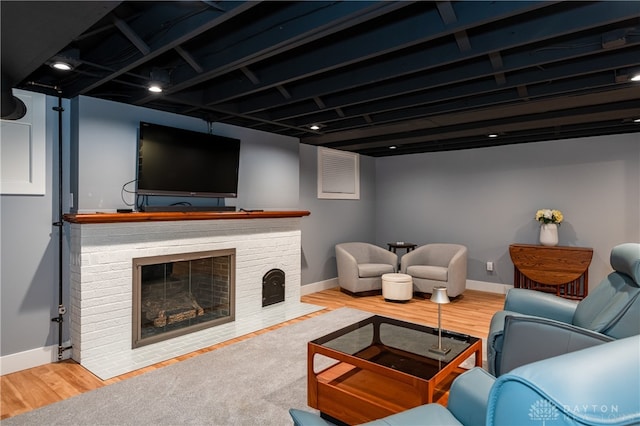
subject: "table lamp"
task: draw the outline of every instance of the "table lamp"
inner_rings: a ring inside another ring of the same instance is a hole
[[[438,346],[433,346],[428,350],[439,355],[444,355],[448,353],[451,349],[442,347],[442,338],[441,315],[441,305],[449,303],[450,301],[447,294],[447,287],[433,287],[432,294],[430,300],[432,302],[438,304]]]

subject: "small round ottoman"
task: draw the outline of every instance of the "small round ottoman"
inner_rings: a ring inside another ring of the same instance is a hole
[[[413,296],[413,283],[412,278],[410,275],[399,273],[388,273],[382,275],[382,291],[385,301],[400,302],[405,302],[411,300]]]

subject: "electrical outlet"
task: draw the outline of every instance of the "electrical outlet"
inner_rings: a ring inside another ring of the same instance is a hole
[[[486,269],[488,272],[492,272],[494,269],[494,267],[493,262],[489,261],[487,262],[486,263]]]

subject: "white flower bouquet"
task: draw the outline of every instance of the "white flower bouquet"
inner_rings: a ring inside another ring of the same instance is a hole
[[[549,209],[541,209],[536,212],[535,220],[543,224],[549,224],[551,223],[559,225],[563,221],[564,217],[561,211],[557,210]]]

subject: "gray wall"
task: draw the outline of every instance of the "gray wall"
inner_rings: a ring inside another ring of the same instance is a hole
[[[72,143],[78,155],[74,160],[72,174],[72,190],[75,196],[75,208],[79,212],[114,211],[118,208],[125,208],[134,201],[132,194],[125,194],[125,201],[122,200],[121,189],[124,184],[135,180],[136,172],[138,127],[140,121],[144,121],[203,132],[207,132],[207,123],[199,119],[86,97],[79,97],[73,100],[74,130],[77,134]],[[249,209],[298,209],[299,185],[298,139],[219,123],[214,123],[213,134],[241,139],[238,198],[226,200],[227,204]],[[195,205],[209,205],[212,200],[191,197],[186,200]],[[134,190],[135,184],[129,184],[126,189]]]
[[[58,145],[58,115],[52,111],[52,107],[57,106],[57,98],[46,97],[46,191],[44,196],[4,195],[0,196],[0,328],[0,354],[4,355],[57,344],[58,325],[51,322],[51,318],[57,316],[58,296],[58,243],[59,229],[51,224],[58,220],[58,172],[57,167]],[[68,132],[69,126],[68,116],[64,115],[63,130]],[[62,106],[68,111],[70,102],[65,101]]]
[[[612,247],[620,243],[640,241],[640,133],[623,135],[596,137],[469,150],[381,158],[376,161],[376,241],[382,246],[388,241],[402,240],[422,244],[433,242],[451,242],[467,245],[469,250],[468,279],[507,284],[513,283],[513,268],[507,248],[512,243],[538,244],[538,225],[533,218],[538,208],[560,209],[566,218],[559,229],[559,245],[593,247],[594,255],[590,270],[590,285],[596,285],[609,271],[609,254]],[[486,261],[495,261],[495,271],[489,274],[485,267]]]
[[[317,147],[300,143],[300,208],[311,212],[310,216],[302,218],[302,260],[301,281],[303,285],[331,279],[337,276],[334,244],[350,241],[362,241],[375,243],[375,163],[373,158],[360,156],[360,200],[334,200],[317,198]]]

